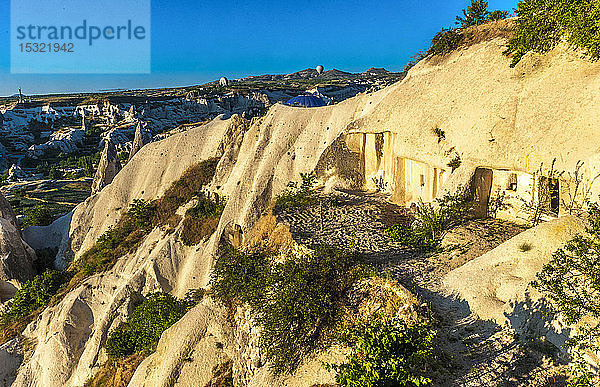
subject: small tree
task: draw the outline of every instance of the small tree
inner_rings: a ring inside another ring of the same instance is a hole
[[[462,10],[463,16],[456,16],[456,24],[463,28],[486,23],[488,20],[489,13],[488,9],[488,2],[484,0],[472,0],[470,6]]]
[[[375,320],[359,324],[346,330],[342,333],[341,342],[352,347],[352,351],[345,364],[330,364],[325,367],[337,371],[336,381],[345,387],[362,386],[366,387],[387,386],[423,386],[430,385],[432,381],[426,375],[435,361],[435,357],[433,353],[435,334],[427,324],[421,323],[409,324],[397,318],[390,321],[382,320]]]
[[[592,377],[583,364],[583,354],[588,350],[599,352],[600,347],[600,290],[600,207],[596,204],[591,204],[588,216],[588,227],[585,234],[577,236],[553,254],[552,260],[544,266],[541,272],[537,274],[537,280],[531,284],[550,299],[556,312],[561,314],[569,325],[578,325],[579,334],[573,337],[568,341],[567,346],[574,360],[573,375],[576,380],[576,386],[591,386],[595,385]]]
[[[488,19],[490,21],[495,21],[502,20],[508,18],[509,14],[509,12],[507,11],[496,10],[494,11],[493,11],[489,14]]]
[[[33,208],[25,209],[25,217],[22,223],[23,228],[31,226],[45,226],[49,225],[54,221],[54,217],[51,212],[50,209],[42,205],[38,205]]]

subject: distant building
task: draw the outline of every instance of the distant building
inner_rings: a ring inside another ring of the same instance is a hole
[[[225,77],[221,77],[219,81],[219,85],[223,87],[224,87],[228,86],[229,82],[229,80]]]

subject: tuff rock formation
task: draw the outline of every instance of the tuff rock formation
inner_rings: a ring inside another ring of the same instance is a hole
[[[0,218],[4,219],[10,222],[15,228],[19,229],[20,225],[12,208],[10,204],[4,195],[0,191]]]
[[[36,258],[35,252],[28,244],[24,242],[21,236],[20,226],[10,205],[3,195],[0,192],[0,303],[12,297],[18,285],[32,278],[34,274],[33,262]]]
[[[122,167],[118,159],[118,154],[115,145],[110,141],[106,141],[104,149],[101,156],[97,171],[94,178],[91,189],[92,195],[101,191],[106,186],[110,184]]]
[[[135,154],[145,145],[149,142],[147,133],[142,126],[141,122],[138,122],[135,132],[134,138],[129,156],[128,161],[132,159]]]
[[[516,180],[509,176],[504,187],[519,190],[527,181],[520,175],[535,173],[542,161],[548,165],[557,157],[556,169],[572,170],[580,159],[586,162],[586,176],[595,176],[600,166],[597,139],[600,134],[600,75],[598,63],[589,62],[561,45],[546,55],[527,54],[515,69],[509,67],[510,59],[502,54],[508,41],[501,37],[493,37],[447,55],[426,59],[414,67],[403,81],[371,94],[362,94],[338,104],[312,109],[275,105],[264,116],[247,127],[236,116],[229,120],[219,117],[210,122],[146,146],[131,160],[106,188],[77,207],[68,226],[69,247],[76,260],[103,235],[136,198],[150,200],[160,197],[187,169],[202,160],[219,157],[218,169],[208,189],[227,199],[216,233],[196,246],[186,246],[180,241],[181,223],[169,234],[155,228],[136,251],[120,259],[111,270],[91,277],[47,309],[23,333],[38,344],[20,368],[15,385],[80,386],[93,375],[108,358],[102,345],[110,331],[124,320],[142,295],[161,290],[182,298],[189,289],[207,288],[219,242],[228,230],[236,230],[238,240],[250,235],[267,206],[301,173],[317,171],[320,184],[342,186],[364,182],[367,189],[376,179],[396,204],[406,204],[421,197],[428,201],[473,182],[479,168],[494,169],[493,175],[514,171]],[[334,383],[334,376],[323,369],[321,363],[340,360],[339,348],[332,348],[306,360],[295,374],[278,377],[271,375],[258,346],[259,331],[249,311],[241,307],[230,312],[207,296],[163,334],[156,352],[144,360],[133,377],[130,386],[204,385],[211,379],[213,367],[231,359],[235,385],[254,386],[307,386]],[[492,302],[500,313],[481,317],[493,319],[500,317],[521,335],[524,328],[544,324],[521,324],[516,307],[530,287],[531,269],[543,264],[554,245],[542,243],[531,255],[514,252],[521,240],[542,237],[568,240],[572,234],[549,222],[481,258],[481,267],[491,268],[498,262],[514,271],[507,277],[474,275],[481,268],[474,263],[450,276],[447,285],[464,298],[462,302],[476,310],[479,303]],[[452,170],[447,164],[458,154],[462,163]],[[325,162],[323,158],[333,153],[342,157],[336,162]],[[436,126],[444,131],[443,140],[435,131]],[[478,300],[468,294],[492,296]],[[574,229],[575,224],[567,220],[564,226]],[[599,181],[590,190],[597,195]],[[108,144],[102,160],[108,159]]]
[[[13,164],[10,168],[8,172],[7,180],[10,181],[21,181],[27,178],[27,174],[22,170],[20,166]]]

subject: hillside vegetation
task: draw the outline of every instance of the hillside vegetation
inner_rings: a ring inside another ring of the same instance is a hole
[[[600,58],[600,2],[593,0],[522,0],[518,4],[515,36],[510,42],[507,52],[514,54],[512,65],[516,65],[526,53],[531,51],[543,53],[548,52],[564,39],[575,48],[582,49],[593,60]]]

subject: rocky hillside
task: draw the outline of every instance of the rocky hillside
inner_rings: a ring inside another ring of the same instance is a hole
[[[222,302],[210,276],[223,255],[222,245],[230,245],[251,256],[255,246],[269,247],[277,262],[318,249],[317,245],[328,244],[360,252],[373,274],[360,279],[351,278],[335,300],[345,318],[368,319],[387,313],[408,320],[428,319],[438,331],[437,355],[443,362],[427,375],[437,385],[543,385],[565,377],[542,349],[523,345],[515,337],[530,333],[560,347],[564,327],[538,309],[541,296],[529,283],[555,247],[571,238],[581,222],[568,217],[544,223],[521,234],[521,207],[510,203],[533,198],[534,176],[558,180],[539,164],[570,172],[582,161],[581,173],[591,197],[600,193],[600,182],[593,179],[600,167],[596,140],[600,126],[600,67],[561,45],[546,55],[527,54],[514,69],[504,54],[507,38],[493,35],[443,56],[429,57],[415,66],[402,81],[371,93],[363,93],[326,107],[301,108],[275,104],[259,117],[222,116],[142,147],[107,186],[53,224],[24,233],[32,248],[59,248],[54,267],[68,269],[72,276],[51,301],[11,327],[15,332],[0,348],[0,356],[7,358],[2,376],[17,386],[80,386],[88,383],[138,386],[217,385],[221,379],[240,386],[306,386],[335,384],[335,374],[321,364],[343,362],[350,349],[335,340],[321,342],[303,355],[296,367],[283,373],[274,372],[272,352],[262,339],[269,330],[254,311],[261,306],[249,302]],[[429,255],[393,242],[385,233],[388,226],[411,221],[410,205],[452,194],[468,187],[480,218],[489,215],[494,192],[510,197],[494,219],[468,221],[444,234],[442,244],[448,248]],[[161,336],[155,349],[123,365],[110,356],[107,341],[149,293],[165,292],[182,300],[199,289],[209,291]],[[316,189],[303,191],[312,200],[286,210],[277,209],[282,197],[290,197],[290,183],[314,173]],[[192,218],[207,202],[215,206],[199,225]],[[567,198],[571,184],[566,172],[559,182],[561,198]],[[569,212],[560,202],[547,213],[549,219]],[[157,120],[170,119],[169,111],[156,109]],[[531,249],[520,249],[523,241],[535,244]]]
[[[78,96],[42,96],[24,97],[21,103],[16,96],[4,99],[0,112],[0,134],[2,138],[0,152],[0,167],[7,168],[14,164],[19,165],[19,160],[23,155],[37,160],[47,158],[49,153],[77,154],[103,146],[104,141],[113,141],[123,152],[130,148],[136,121],[143,122],[148,133],[155,136],[173,129],[186,130],[183,125],[205,121],[222,114],[237,114],[251,117],[263,114],[266,109],[277,102],[283,102],[296,95],[311,91],[332,102],[339,102],[362,92],[379,89],[402,78],[403,74],[389,72],[383,69],[373,69],[358,74],[329,70],[320,75],[314,68],[295,73],[284,75],[264,75],[233,80],[222,86],[217,82],[184,88],[113,92],[101,94],[90,94]],[[87,126],[81,124],[84,117],[88,119]]]

